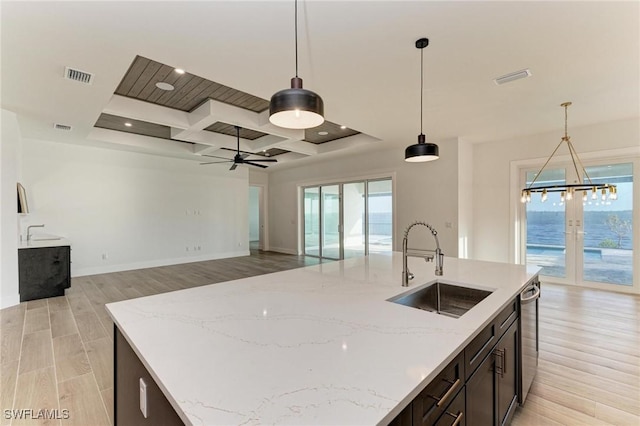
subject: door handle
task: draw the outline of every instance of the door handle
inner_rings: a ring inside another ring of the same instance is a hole
[[[505,350],[496,348],[497,349],[494,349],[493,353],[495,357],[500,359],[500,361],[498,364],[497,359],[494,365],[494,369],[495,373],[500,375],[501,378],[503,378],[506,371],[505,370]]]
[[[447,411],[445,413],[450,416],[454,418],[455,420],[453,424],[450,426],[455,426],[459,425],[463,417],[463,412],[459,412],[457,415]]]
[[[455,382],[453,382],[449,389],[446,392],[443,397],[438,399],[437,397],[433,397],[438,401],[436,405],[439,407],[445,404],[446,401],[451,397],[453,393],[459,386],[461,382],[462,381],[458,378]]]

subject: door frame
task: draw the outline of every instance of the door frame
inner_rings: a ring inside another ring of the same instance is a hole
[[[259,208],[259,221],[258,225],[259,229],[259,244],[260,250],[269,251],[268,211],[268,185],[256,183],[251,183],[248,187],[257,187],[259,190],[258,204]]]
[[[541,167],[548,157],[539,157],[534,159],[516,160],[510,162],[510,190],[509,199],[510,233],[509,260],[517,264],[526,264],[526,254],[525,227],[526,222],[525,209],[519,199],[522,186],[521,176],[524,171]],[[579,154],[585,167],[610,163],[632,163],[634,172],[633,198],[632,211],[640,211],[640,147],[637,148],[627,148],[588,152]],[[633,215],[633,250],[636,254],[633,258],[633,279],[632,286],[625,286],[612,284],[589,282],[574,283],[569,279],[548,280],[556,283],[601,289],[610,291],[640,294],[640,255],[640,215]],[[567,154],[555,157],[549,162],[548,167],[568,167],[571,163],[571,156]]]

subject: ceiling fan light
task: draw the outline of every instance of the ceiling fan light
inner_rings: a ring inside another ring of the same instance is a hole
[[[316,127],[320,125],[324,122],[324,103],[321,97],[313,91],[303,89],[302,84],[302,79],[298,77],[294,77],[291,81],[291,88],[279,91],[271,97],[269,109],[270,115],[269,119],[272,124],[280,127],[294,129],[304,129]]]

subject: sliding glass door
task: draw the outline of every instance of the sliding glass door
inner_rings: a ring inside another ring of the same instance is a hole
[[[633,209],[633,189],[634,164],[630,162],[591,165],[585,168],[593,184],[608,183],[617,185],[618,199],[614,200],[598,191],[576,192],[572,199],[563,199],[559,193],[550,193],[547,200],[542,201],[540,194],[532,194],[530,203],[524,203],[526,223],[524,252],[527,264],[542,267],[542,274],[554,281],[572,284],[632,286],[633,282],[634,266],[634,226]],[[568,176],[569,182],[589,182],[587,176],[574,177],[574,168],[568,165],[544,171],[535,183],[563,184]],[[536,175],[533,171],[524,171],[524,177],[528,185]]]
[[[315,256],[330,259],[341,259],[366,255],[372,252],[391,252],[393,223],[392,218],[392,180],[388,178],[377,180],[367,180],[303,188],[304,246],[304,255]]]

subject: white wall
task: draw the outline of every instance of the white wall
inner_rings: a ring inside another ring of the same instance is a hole
[[[30,214],[27,221],[21,225],[24,230],[28,224],[43,223],[47,226],[41,232],[64,236],[72,242],[72,272],[74,276],[227,257],[248,255],[248,174],[245,168],[239,168],[233,172],[218,166],[199,167],[197,162],[136,153],[25,139],[23,143],[23,182],[30,194]]]
[[[394,176],[394,214],[395,222],[394,249],[399,250],[404,229],[414,220],[424,220],[431,224],[438,230],[441,246],[446,255],[456,257],[458,253],[457,237],[458,205],[458,142],[454,139],[438,142],[441,159],[426,163],[408,163],[404,161],[404,148],[397,148],[374,151],[368,154],[347,155],[324,161],[278,171],[271,172],[269,176],[269,190],[271,249],[291,253],[298,253],[298,187],[311,184],[346,181],[370,177]],[[424,229],[416,229],[414,237],[415,247],[433,248],[433,241]],[[446,228],[446,223],[451,223],[451,228]]]
[[[473,172],[474,168],[473,161],[473,144],[462,142],[459,143],[458,160],[458,235],[459,239],[458,244],[458,257],[463,258],[473,258],[473,250],[471,242],[473,239],[473,219],[474,215],[473,204]]]
[[[19,170],[21,138],[16,115],[3,109],[1,115],[0,162],[0,309],[19,304],[18,281],[18,237],[17,186],[19,175]]]
[[[513,262],[509,254],[514,225],[510,218],[511,209],[518,208],[519,192],[511,195],[510,186],[510,169],[512,161],[539,158],[542,164],[560,141],[564,131],[558,131],[508,140],[475,145],[473,152],[473,257],[477,259],[504,262]],[[607,157],[607,151],[640,146],[640,119],[636,118],[570,129],[569,134],[578,154],[583,160],[591,154],[600,157]],[[559,150],[557,155],[567,155],[566,146]],[[515,196],[515,202],[510,200]]]

